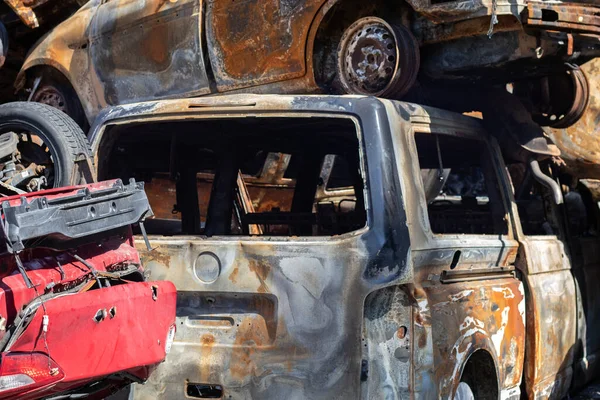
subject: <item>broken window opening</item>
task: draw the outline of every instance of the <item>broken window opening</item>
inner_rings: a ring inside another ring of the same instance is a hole
[[[355,125],[351,120],[336,118],[283,118],[279,117],[188,121],[108,126],[106,134],[112,138],[100,150],[99,176],[114,178],[134,177],[147,183],[148,196],[156,217],[145,224],[148,234],[185,235],[327,236],[347,233],[366,226],[363,179],[360,163],[358,138]]]
[[[415,140],[418,154],[430,225],[433,233],[440,234],[508,234],[508,229],[505,210],[492,160],[492,154],[484,141],[445,135],[416,133]]]
[[[528,166],[524,163],[511,163],[507,168],[514,189],[515,201],[517,205],[522,230],[524,235],[533,236],[558,235],[560,232],[558,219],[553,206],[552,193],[533,178]],[[547,165],[540,165],[545,174],[548,172]]]

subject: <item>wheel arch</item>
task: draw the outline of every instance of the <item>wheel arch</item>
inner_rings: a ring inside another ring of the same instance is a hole
[[[498,399],[502,389],[500,382],[498,363],[493,350],[487,346],[483,346],[473,349],[461,366],[460,371],[455,382],[453,393],[456,391],[460,382],[465,382],[470,386],[477,399],[487,400]]]
[[[51,59],[39,59],[38,62],[32,63],[20,71],[15,82],[15,88],[17,93],[21,93],[23,98],[29,96],[29,93],[24,93],[28,82],[38,76],[47,77],[54,77],[55,81],[57,79],[63,84],[68,84],[75,94],[77,102],[78,102],[85,115],[85,119],[89,122],[93,117],[84,103],[80,94],[80,89],[75,85],[73,80],[67,69],[59,63]]]

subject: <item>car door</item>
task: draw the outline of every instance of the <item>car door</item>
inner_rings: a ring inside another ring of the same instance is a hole
[[[270,0],[248,0],[244,1],[226,0],[212,0],[207,2],[206,21],[206,32],[209,56],[217,87],[220,92],[301,77],[306,74],[306,45],[312,21],[325,0],[296,0],[292,1]]]
[[[576,351],[577,333],[577,291],[567,247],[564,242],[565,232],[561,222],[561,206],[556,205],[549,190],[534,180],[524,164],[515,163],[508,166],[514,190],[519,222],[515,223],[520,246],[516,266],[521,271],[528,295],[526,311],[527,336],[525,374],[525,383],[529,398],[542,398],[561,399],[567,394],[573,377],[573,364]],[[549,174],[549,168],[544,168],[544,173]]]
[[[91,57],[97,75],[102,86],[103,95],[107,104],[112,105],[158,98],[204,94],[210,92],[203,56],[201,37],[202,15],[202,0],[180,0],[176,1],[156,0],[103,0],[96,13],[89,28]]]
[[[413,118],[414,133],[406,140],[413,141],[418,158],[404,175],[416,177],[413,190],[407,190],[407,203],[416,205],[407,213],[412,228],[411,239],[414,268],[419,320],[428,322],[417,326],[421,338],[415,359],[422,359],[429,355],[431,364],[417,365],[415,375],[431,376],[435,381],[437,394],[429,393],[426,379],[421,377],[415,387],[426,398],[454,398],[458,382],[466,382],[477,398],[519,399],[525,344],[525,323],[522,311],[525,306],[523,284],[516,278],[514,263],[518,245],[512,232],[507,210],[508,204],[498,172],[499,158],[497,148],[477,123],[460,116],[452,116],[429,110],[427,118]]]

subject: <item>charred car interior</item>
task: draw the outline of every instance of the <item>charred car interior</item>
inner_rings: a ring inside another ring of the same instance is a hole
[[[98,153],[100,177],[132,176],[147,183],[146,187],[156,218],[145,223],[149,234],[174,235],[258,235],[309,236],[338,235],[365,227],[366,217],[356,126],[351,119],[315,117],[295,118],[209,119],[205,120],[143,123],[133,125],[108,127],[104,134],[109,138]],[[141,141],[145,151],[139,152]]]
[[[503,207],[497,207],[500,196],[496,173],[491,162],[491,154],[485,142],[472,139],[461,139],[440,135],[417,134],[415,140],[427,195],[429,220],[433,232],[439,234],[507,234],[507,225],[502,222],[505,214]]]

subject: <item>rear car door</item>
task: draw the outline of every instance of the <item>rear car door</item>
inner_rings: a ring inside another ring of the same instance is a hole
[[[89,30],[91,60],[102,86],[107,104],[113,105],[156,98],[205,94],[210,92],[208,80],[203,57],[201,35],[202,17],[202,0],[183,0],[175,1],[153,0],[103,0],[97,9]]]
[[[565,232],[562,223],[561,208],[555,205],[551,192],[535,180],[527,170],[525,164],[515,163],[508,166],[514,190],[519,221],[516,225],[518,237],[521,245],[516,265],[521,272],[528,296],[526,311],[527,336],[525,374],[525,381],[528,397],[533,398],[541,397],[561,399],[567,394],[572,380],[577,338],[577,291],[567,247],[564,242]],[[542,171],[546,174],[551,174],[547,163]]]
[[[306,49],[311,24],[321,6],[326,1],[320,0],[301,0],[291,1],[269,0],[248,0],[244,1],[226,0],[209,0],[207,4],[206,34],[210,59],[218,91],[220,92],[302,77],[306,72]]]

